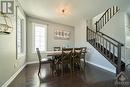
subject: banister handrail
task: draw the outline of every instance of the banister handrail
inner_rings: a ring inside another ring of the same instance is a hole
[[[112,8],[108,8],[101,17],[97,22],[99,22],[104,16],[108,11],[108,10]]]
[[[125,45],[123,44],[111,37],[107,35],[102,32],[100,32],[100,30],[114,15],[120,10],[117,6],[113,6],[112,8],[107,9],[100,19],[97,21],[96,21],[95,25],[96,23],[96,32],[93,30],[87,27],[86,31],[87,35],[86,33],[87,40],[91,45],[105,57],[116,67],[116,74],[117,76],[120,72],[125,70],[125,64],[121,59],[122,55],[121,57],[122,48],[121,47]]]
[[[100,33],[104,36],[105,36],[110,39],[119,44],[122,46],[123,46],[125,45],[120,42],[109,36],[101,32],[97,32]],[[90,31],[94,32],[92,29],[88,28],[88,27],[87,25],[87,29],[92,30]]]
[[[118,6],[113,6],[112,8],[108,8],[103,14],[100,18],[100,19],[97,20],[95,24],[96,26],[96,32],[100,31],[101,27],[102,29],[104,25],[117,13],[120,9],[119,10]]]
[[[115,67],[116,65],[117,71],[116,69],[117,72],[115,73],[119,74],[120,71],[121,73],[121,44],[120,43],[116,44],[115,43],[111,41],[113,39],[110,40],[106,38],[101,35],[98,33],[97,33],[91,29],[90,30],[87,26],[87,41],[99,51],[104,57],[108,58],[108,60],[112,60],[111,61],[114,65]],[[117,60],[117,63],[115,63],[115,60]],[[114,50],[117,49],[117,52]],[[103,42],[101,40],[102,38]],[[105,39],[105,43],[104,41]],[[112,55],[114,56],[111,56]]]
[[[111,37],[101,32],[98,33],[100,33],[104,36],[105,36],[110,39],[114,41],[119,44],[121,44],[121,46],[124,46],[124,44],[123,44]]]

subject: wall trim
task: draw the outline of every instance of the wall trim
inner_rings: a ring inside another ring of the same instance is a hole
[[[24,64],[20,69],[9,78],[10,79],[6,81],[1,87],[7,87],[16,77],[26,66],[28,64]]]
[[[109,71],[113,73],[116,73],[116,70],[105,67],[98,64],[93,63],[89,61],[87,61],[85,62],[95,66],[103,69]]]
[[[31,61],[33,62],[28,62],[24,64],[21,68],[10,77],[1,87],[7,87],[17,76],[27,65],[34,64],[38,63],[38,61]]]

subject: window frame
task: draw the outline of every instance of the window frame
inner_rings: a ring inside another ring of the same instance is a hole
[[[17,26],[17,50],[19,48],[18,44],[19,38],[18,38],[20,35],[20,52],[18,52],[18,54],[22,54],[24,49],[23,46],[23,31],[24,25],[23,18],[22,20],[19,16],[20,24],[20,30],[18,30],[18,25]],[[17,23],[18,24],[18,20]],[[18,33],[18,31],[19,31],[19,32]]]
[[[47,24],[45,24],[33,22],[32,25],[32,30],[33,28],[32,33],[32,53],[36,53],[35,44],[35,26],[37,25],[41,27],[44,27],[45,29],[45,51],[41,51],[41,53],[45,53],[43,52],[47,51],[47,47],[48,49],[47,45],[48,47],[47,42],[48,44],[47,39],[48,39],[47,34],[48,34],[47,27],[48,27]]]
[[[25,21],[24,17],[19,7],[20,6],[16,6],[16,59],[19,59],[23,57],[24,55],[25,57],[24,49],[25,51],[24,44],[24,38],[25,40],[24,35]],[[22,51],[18,52],[18,17],[20,20],[20,26],[21,30],[20,33],[21,31],[20,37],[21,35],[20,39],[21,37],[21,50]]]

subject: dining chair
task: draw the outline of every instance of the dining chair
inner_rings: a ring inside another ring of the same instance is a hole
[[[59,58],[60,60],[61,56],[62,55],[56,55],[54,59],[56,60],[54,61],[58,61]],[[61,47],[54,47],[54,51],[61,51]]]
[[[60,51],[62,49],[59,47],[54,47],[54,51]]]
[[[39,62],[39,67],[38,76],[40,76],[41,69],[41,65],[46,63],[50,63],[50,67],[52,70],[53,73],[53,60],[50,58],[42,58],[39,48],[36,48],[37,53]]]
[[[69,68],[71,73],[72,73],[72,54],[73,48],[62,48],[62,53],[61,58],[60,62],[61,61],[62,70],[62,74],[64,74],[64,67],[66,64]]]
[[[87,51],[85,50],[88,48],[84,47],[80,47],[82,48],[81,59],[83,59],[84,63],[84,67],[86,65],[85,60],[86,55]]]
[[[75,64],[79,66],[79,67],[81,71],[81,60],[80,62],[81,58],[82,48],[74,48],[73,58],[72,67],[73,65],[73,70],[74,72]]]

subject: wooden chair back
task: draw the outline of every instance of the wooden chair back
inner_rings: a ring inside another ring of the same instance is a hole
[[[74,48],[74,51],[73,58],[74,56],[73,60],[80,60],[82,51],[82,48]]]
[[[81,47],[82,49],[82,53],[86,53],[86,49],[88,48],[85,47]]]
[[[86,53],[87,53],[86,49],[88,48],[85,47],[81,47],[82,49],[81,58],[85,58]]]
[[[41,62],[41,57],[42,59],[41,54],[39,48],[36,48],[37,53],[40,64]]]
[[[70,63],[72,59],[72,54],[73,48],[63,48],[62,50],[62,54],[61,61],[65,63],[66,61],[66,63]]]
[[[62,49],[59,47],[54,47],[54,51],[60,51]]]

